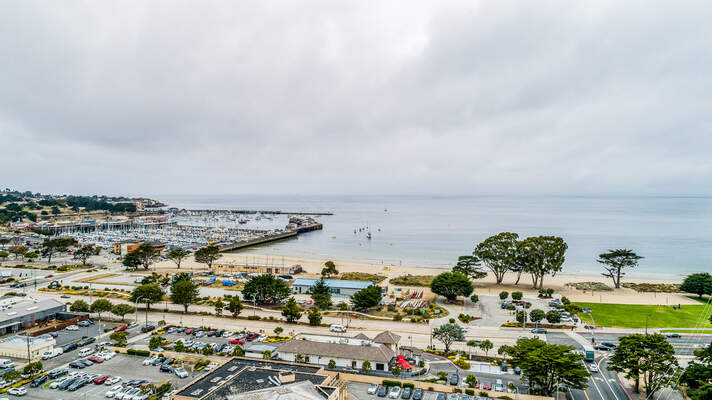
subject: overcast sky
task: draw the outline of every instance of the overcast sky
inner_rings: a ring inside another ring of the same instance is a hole
[[[712,9],[708,2],[538,1],[525,2],[371,1],[136,1],[0,1],[0,186],[53,193],[160,195],[173,194],[401,194],[712,194],[712,27]]]

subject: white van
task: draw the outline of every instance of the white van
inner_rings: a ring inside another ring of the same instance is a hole
[[[14,361],[13,361],[9,359],[0,359],[0,369],[9,368],[14,368],[15,366]]]
[[[46,351],[43,353],[41,358],[44,360],[52,358],[57,356],[63,354],[63,349],[59,347]]]
[[[495,383],[495,385],[494,390],[497,392],[504,392],[504,387],[501,379],[497,379]]]
[[[92,354],[93,352],[94,354],[94,350],[90,348],[84,348],[79,351],[79,355],[80,357],[84,357]]]
[[[337,324],[333,324],[331,325],[330,326],[330,331],[333,332],[343,333],[346,332],[347,328],[345,326]]]

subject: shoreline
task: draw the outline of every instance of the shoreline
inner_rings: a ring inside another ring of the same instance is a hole
[[[386,262],[378,263],[377,260],[372,260],[355,257],[323,257],[317,254],[303,256],[278,252],[278,253],[259,252],[259,250],[267,249],[268,245],[223,253],[225,255],[243,257],[256,257],[263,260],[268,258],[278,260],[282,258],[292,260],[296,259],[313,261],[328,260],[344,264],[359,264],[372,267],[376,266],[415,269],[426,271],[441,271],[439,273],[450,270],[454,265],[435,265],[428,263],[398,263]],[[643,273],[644,267],[638,267],[637,270],[627,271],[624,279],[638,283],[681,283],[688,274],[672,274],[652,271]],[[610,278],[600,275],[601,271],[581,269],[573,271],[569,267],[569,271],[564,270],[555,276],[568,277],[572,279],[586,278],[592,281],[610,282]],[[525,275],[521,275],[524,281]]]
[[[288,255],[278,255],[241,252],[229,252],[224,254],[220,261],[230,261],[240,263],[275,265],[291,265],[298,264],[302,266],[305,275],[318,275],[325,262],[329,260],[333,261],[340,272],[363,272],[383,275],[389,278],[405,275],[436,275],[451,269],[440,267],[427,267],[404,265],[391,265],[343,260],[332,258],[317,258]],[[544,282],[544,287],[564,287],[566,283],[585,282],[589,281],[596,282],[601,282],[612,287],[611,279],[600,275],[590,274],[560,273],[555,276],[546,276]],[[653,278],[629,276],[624,278],[622,282],[645,283],[681,283],[683,279],[661,278]],[[475,286],[486,285],[495,285],[495,280],[490,272],[487,277],[473,282]],[[531,283],[529,274],[522,274],[519,286],[522,289],[531,289]],[[199,269],[204,269],[206,265],[196,263],[192,258],[183,262],[186,268]],[[503,286],[512,286],[517,275],[509,272],[505,277]],[[165,260],[158,263],[158,267],[171,268],[172,262]]]

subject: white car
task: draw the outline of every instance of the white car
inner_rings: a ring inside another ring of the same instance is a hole
[[[68,376],[67,378],[63,378],[52,382],[49,386],[50,389],[55,389],[65,381],[68,379],[70,379]]]
[[[228,338],[232,336],[233,334],[233,332],[227,331],[222,334],[223,339],[224,338]]]
[[[79,329],[80,328],[76,325],[70,325],[65,328],[65,330],[72,331],[78,331]]]
[[[144,393],[140,392],[139,393],[133,396],[132,399],[133,400],[144,400],[148,399],[148,393]]]
[[[142,364],[145,366],[152,364],[158,357],[156,356],[151,356],[143,360]]]
[[[119,376],[115,376],[106,380],[105,385],[110,386],[114,384],[118,383],[123,379]]]
[[[372,383],[367,390],[367,393],[370,394],[376,394],[378,389],[379,385],[375,383]]]
[[[217,368],[219,364],[216,362],[210,362],[205,368],[205,370],[209,370],[207,371]]]
[[[176,375],[180,378],[187,378],[189,374],[188,373],[185,369],[181,367],[182,368],[176,368],[174,371]]]
[[[111,351],[105,351],[97,355],[105,360],[109,360],[115,356],[116,354],[115,352]]]
[[[105,393],[105,397],[108,398],[114,398],[118,392],[119,392],[122,390],[122,386],[121,385],[117,385],[113,387],[110,390]]]
[[[401,389],[400,387],[396,386],[392,386],[388,394],[389,398],[393,399],[397,399],[400,397]]]
[[[599,372],[597,365],[592,363],[593,364],[590,364],[588,369],[589,369],[590,372],[595,372],[595,373]]]
[[[114,398],[117,399],[123,399],[124,395],[125,395],[134,389],[131,387],[124,387],[116,393],[115,392]]]
[[[26,389],[22,387],[17,387],[19,388],[12,388],[6,393],[17,396],[23,396],[27,394],[27,390]]]

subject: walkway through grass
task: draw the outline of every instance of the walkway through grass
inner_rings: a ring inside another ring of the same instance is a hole
[[[610,327],[639,328],[645,328],[647,314],[649,328],[694,328],[703,309],[704,305],[682,305],[680,309],[676,310],[671,306],[641,305],[634,305],[599,303],[580,303],[575,304],[592,310],[596,325]],[[709,320],[710,312],[709,309],[704,317],[702,328],[710,328],[712,325]],[[588,315],[581,313],[582,320],[588,323],[592,322]]]

